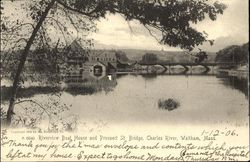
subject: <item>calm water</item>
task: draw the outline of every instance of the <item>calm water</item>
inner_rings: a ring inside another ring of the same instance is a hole
[[[73,96],[68,93],[63,93],[62,97],[65,103],[72,104],[72,112],[79,114],[80,118],[87,121],[98,120],[100,119],[109,123],[125,123],[129,122],[134,123],[147,123],[151,122],[156,123],[182,123],[205,124],[225,122],[245,123],[248,119],[248,100],[244,93],[230,86],[226,85],[227,81],[211,76],[168,76],[146,77],[140,76],[126,75],[116,79],[117,83],[111,91],[101,91],[91,95],[79,95]],[[173,98],[180,102],[180,107],[172,111],[163,110],[158,108],[158,99],[167,99],[169,98]]]
[[[108,79],[102,84],[103,80],[91,82],[92,87],[96,83],[98,83],[99,90],[88,94],[74,94],[67,92],[62,92],[62,95],[60,96],[61,102],[72,106],[68,112],[60,115],[65,116],[69,114],[74,114],[78,116],[80,124],[85,124],[89,122],[97,122],[97,121],[111,125],[116,124],[150,124],[154,123],[165,124],[212,124],[225,123],[243,125],[248,123],[248,98],[244,92],[240,90],[239,86],[232,86],[235,84],[241,84],[226,78],[218,78],[214,76],[188,76],[178,75],[174,76],[165,75],[153,76],[131,75],[123,75],[125,76],[112,77],[110,82],[113,84],[108,84]],[[171,111],[164,110],[158,108],[158,99],[167,99],[169,98],[174,98],[180,103],[180,107]],[[31,97],[39,102],[43,102],[48,99],[48,94],[41,94]],[[243,86],[243,90],[247,88]]]

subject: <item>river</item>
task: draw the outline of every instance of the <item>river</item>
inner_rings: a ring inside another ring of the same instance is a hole
[[[195,125],[209,125],[218,124],[247,125],[249,112],[248,107],[247,82],[241,82],[231,78],[219,78],[215,76],[201,75],[159,75],[155,76],[131,75],[108,76],[104,82],[104,79],[90,82],[92,86],[98,85],[98,90],[86,94],[78,93],[61,92],[59,97],[60,99],[60,104],[70,105],[69,110],[55,114],[67,120],[67,116],[74,116],[77,123],[78,127],[86,127],[90,123],[103,126],[122,125],[140,125],[155,124],[178,125],[188,124]],[[178,108],[171,111],[157,108],[159,99],[167,99],[171,98],[181,103]],[[37,94],[29,98],[35,100],[40,103],[44,103],[49,100],[49,94]]]

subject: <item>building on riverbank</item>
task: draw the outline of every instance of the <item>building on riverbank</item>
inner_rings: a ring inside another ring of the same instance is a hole
[[[98,80],[105,76],[107,74],[113,73],[116,72],[117,65],[117,61],[115,53],[115,51],[110,51],[94,50],[88,51],[82,48],[82,46],[75,40],[67,47],[63,50],[63,55],[66,56],[64,63],[60,65],[60,72],[63,79],[67,82],[84,82],[85,79],[86,81],[86,76],[89,76]]]
[[[116,71],[117,67],[117,60],[115,51],[110,51],[98,50],[94,50],[90,52],[89,57],[89,62],[93,64],[99,63],[105,66],[105,69],[107,73],[112,73]]]

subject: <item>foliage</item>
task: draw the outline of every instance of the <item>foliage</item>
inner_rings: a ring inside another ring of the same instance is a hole
[[[165,109],[169,111],[173,110],[180,106],[180,104],[177,100],[170,98],[165,100],[161,99],[158,101],[158,107],[161,109]]]
[[[129,59],[126,54],[125,52],[121,51],[116,51],[115,55],[116,55],[117,60],[120,60],[118,61],[125,63],[123,62],[128,62],[129,60]]]
[[[157,0],[153,1],[135,0],[112,0],[114,1],[106,0],[97,0],[81,1],[75,0],[73,1],[69,0],[65,0],[66,4],[70,6],[79,11],[86,13],[94,18],[104,17],[108,12],[113,13],[118,13],[123,15],[127,21],[134,20],[138,20],[142,24],[148,29],[155,28],[161,31],[162,34],[161,43],[176,47],[177,46],[187,49],[192,50],[196,46],[207,40],[206,32],[200,33],[190,25],[196,23],[205,19],[206,15],[212,20],[216,20],[218,14],[222,14],[226,6],[216,1],[213,5],[206,3],[206,0],[184,0],[180,1],[176,0]],[[213,41],[209,41],[210,43]]]
[[[34,40],[30,51],[27,60],[31,60],[26,63],[21,76],[21,80],[25,81],[28,80],[45,80],[48,82],[52,83],[58,80],[57,71],[58,64],[64,61],[63,52],[60,50],[76,39],[81,42],[86,51],[93,45],[91,41],[85,37],[91,32],[95,32],[95,23],[86,16],[80,16],[75,13],[70,12],[66,10],[61,6],[56,4],[51,9],[49,13],[38,32]],[[6,1],[2,2],[1,9],[1,27],[1,69],[4,73],[4,77],[14,79],[14,75],[17,70],[21,55],[30,36],[35,27],[35,25],[41,17],[50,0],[31,0],[29,1],[13,1],[15,2]],[[12,3],[16,3],[20,8],[15,7],[13,11],[8,11],[5,9],[5,5],[12,5]],[[15,20],[14,12],[20,12],[25,10],[26,17],[17,17]],[[8,12],[13,13],[9,16]]]
[[[158,60],[158,58],[156,54],[152,53],[146,53],[146,54],[142,56],[142,58],[141,62],[146,63],[156,63]]]
[[[78,116],[72,114],[66,116],[62,114],[66,114],[63,112],[69,111],[71,105],[67,105],[62,102],[61,101],[60,96],[55,95],[53,94],[48,97],[46,101],[41,101],[33,99],[25,99],[19,100],[15,103],[17,108],[15,115],[13,116],[12,127],[25,127],[35,129],[41,129],[42,126],[43,128],[52,131],[60,131],[64,130],[67,131],[72,131],[76,129],[77,127]],[[44,125],[43,121],[48,121],[46,126]],[[3,115],[4,115],[6,114],[4,110],[3,111]],[[4,121],[4,118],[0,119]],[[1,110],[1,115],[2,113],[2,108]]]
[[[207,53],[204,51],[200,50],[195,56],[195,62],[198,63],[205,61],[208,57]]]
[[[204,0],[156,0],[147,1],[141,0],[93,0],[84,1],[74,0],[65,0],[64,2],[68,5],[75,9],[84,13],[94,18],[104,17],[108,13],[118,13],[124,16],[126,20],[137,20],[146,27],[149,31],[153,28],[159,30],[162,34],[161,43],[176,47],[177,46],[187,49],[192,50],[196,46],[200,44],[205,41],[209,41],[212,45],[212,40],[207,40],[207,34],[204,32],[199,32],[191,26],[205,19],[207,14],[211,20],[216,20],[218,14],[223,14],[223,12],[226,7],[224,4],[217,2],[211,5]]]
[[[205,32],[199,32],[191,26],[205,19],[207,14],[211,20],[216,20],[218,14],[222,14],[226,6],[218,2],[211,4],[207,3],[206,0],[157,0],[153,1],[135,0],[86,0],[82,1],[76,0],[57,0],[45,22],[37,37],[42,39],[36,42],[47,46],[51,46],[47,41],[51,40],[48,35],[48,30],[52,30],[47,26],[52,26],[62,33],[74,33],[68,30],[69,27],[73,27],[77,31],[94,31],[93,20],[99,19],[106,16],[109,13],[117,13],[123,15],[127,21],[137,20],[147,28],[150,29],[155,28],[162,32],[162,36],[161,41],[163,44],[167,44],[171,46],[179,46],[187,49],[192,50],[194,46],[198,45],[207,40],[207,36]],[[21,6],[27,10],[27,17],[31,17],[33,22],[37,22],[41,16],[42,13],[50,1],[48,0],[32,0]],[[1,24],[3,28],[10,29],[9,24],[4,21]],[[17,23],[21,25],[21,22]],[[4,13],[4,8],[2,12]],[[71,24],[70,26],[66,24]]]
[[[233,45],[225,48],[217,52],[217,54],[215,60],[217,62],[225,62],[244,63],[248,63],[249,55],[249,43],[247,43],[241,46]]]

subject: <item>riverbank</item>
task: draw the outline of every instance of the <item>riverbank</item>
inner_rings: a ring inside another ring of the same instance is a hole
[[[226,73],[228,76],[233,76],[241,78],[243,78],[247,79],[249,75],[249,72],[247,66],[246,67],[242,67],[235,69],[218,69],[218,72]]]

